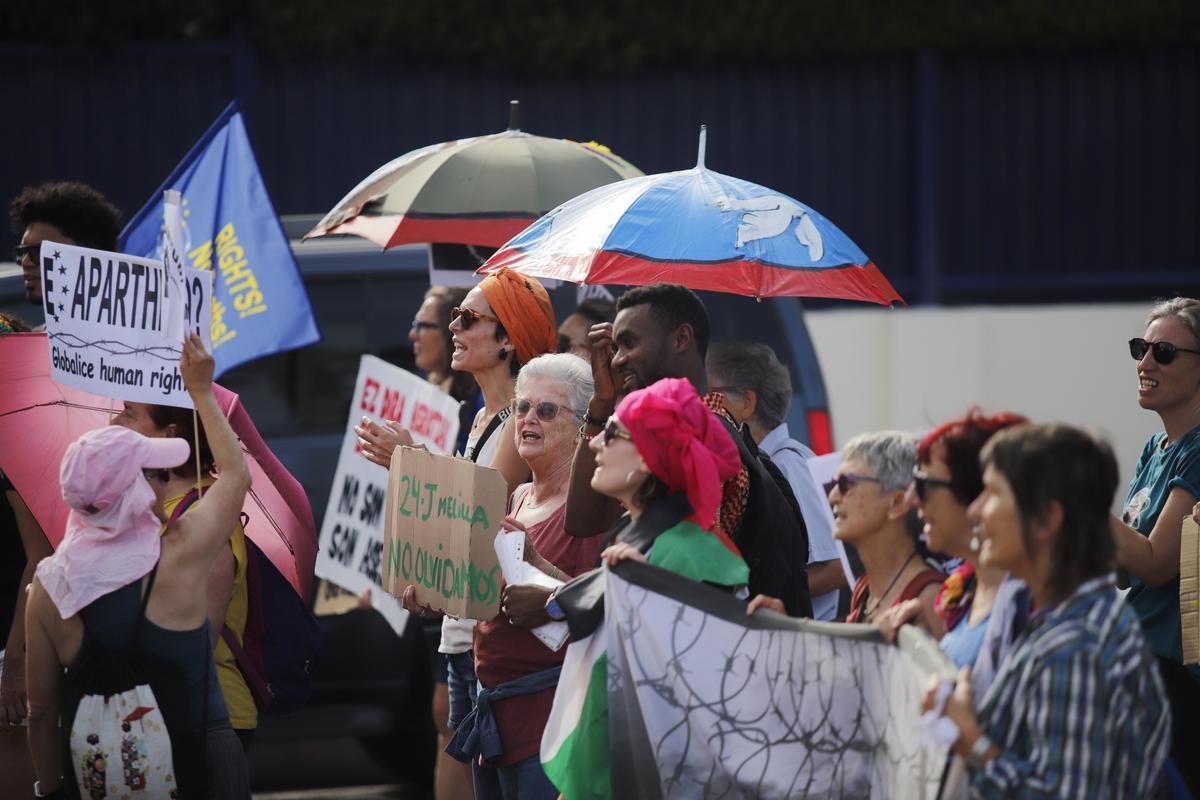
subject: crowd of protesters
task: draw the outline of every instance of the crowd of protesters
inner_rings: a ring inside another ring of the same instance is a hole
[[[846,441],[832,485],[819,487],[807,465],[814,453],[793,437],[785,421],[793,391],[787,369],[766,343],[710,343],[709,317],[701,299],[684,286],[663,283],[629,289],[612,306],[589,299],[559,325],[543,285],[505,268],[466,291],[432,287],[410,328],[416,366],[463,406],[458,456],[500,471],[510,496],[505,528],[526,534],[525,559],[554,582],[576,587],[622,559],[640,560],[715,586],[747,602],[747,610],[876,626],[888,640],[906,623],[926,630],[960,671],[952,685],[933,679],[924,704],[954,725],[953,751],[967,762],[973,797],[1142,797],[1200,787],[1188,725],[1200,708],[1200,668],[1183,666],[1179,594],[1181,529],[1188,514],[1200,518],[1200,301],[1177,297],[1153,307],[1143,336],[1130,340],[1141,408],[1158,413],[1164,430],[1146,442],[1119,518],[1109,513],[1117,486],[1117,465],[1109,446],[1081,429],[973,410],[921,437],[894,431],[862,433]],[[221,630],[240,641],[246,621],[246,546],[238,515],[249,481],[241,449],[212,395],[212,359],[190,338],[179,367],[202,423],[163,407],[128,402],[109,428],[91,432],[71,446],[61,468],[62,493],[71,510],[66,538],[54,553],[14,487],[5,485],[27,564],[15,597],[0,685],[0,726],[26,718],[39,796],[87,796],[63,758],[73,745],[61,688],[85,653],[121,650],[135,637],[156,657],[150,669],[178,672],[195,742],[174,746],[178,796],[248,797],[246,762],[256,723],[255,705]],[[504,585],[495,619],[454,619],[418,603],[413,586],[402,592],[404,608],[424,620],[437,682],[430,709],[439,732],[436,797],[552,798],[596,791],[545,771],[538,754],[565,654],[536,639],[533,629],[569,616],[569,590]],[[116,210],[86,186],[59,184],[25,193],[13,207],[29,298],[41,299],[32,253],[42,240],[115,249]],[[417,446],[404,427],[365,419],[355,428],[363,457],[386,469],[396,448]],[[848,585],[836,541],[853,552],[862,569]],[[1129,575],[1128,593],[1117,590],[1117,567]],[[594,775],[607,775],[605,755],[597,752]],[[199,484],[203,501],[181,514]],[[0,330],[28,328],[6,317]]]

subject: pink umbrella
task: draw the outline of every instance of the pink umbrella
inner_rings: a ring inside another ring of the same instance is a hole
[[[54,547],[64,535],[68,510],[59,487],[59,466],[66,447],[83,433],[108,423],[110,411],[118,402],[58,384],[50,376],[50,359],[46,334],[42,333],[0,335],[0,467],[21,495]],[[214,384],[217,400],[242,444],[253,481],[243,508],[247,517],[246,532],[304,600],[310,599],[318,535],[310,506],[302,487],[268,448],[236,394]]]

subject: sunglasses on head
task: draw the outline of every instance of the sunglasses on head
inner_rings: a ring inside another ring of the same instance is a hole
[[[553,402],[545,401],[539,402],[535,404],[527,399],[516,399],[513,404],[514,411],[519,417],[523,417],[527,416],[531,408],[535,410],[537,417],[541,420],[547,422],[553,421],[562,410],[570,410]]]
[[[1128,341],[1130,353],[1134,360],[1138,361],[1142,360],[1148,351],[1152,352],[1153,360],[1162,365],[1170,364],[1179,352],[1185,352],[1200,355],[1200,351],[1179,347],[1167,341],[1149,342],[1142,338],[1133,338]]]
[[[450,316],[451,322],[461,318],[461,323],[464,330],[470,329],[475,322],[481,319],[488,320],[499,323],[499,318],[465,307],[455,307],[450,309]]]
[[[35,243],[37,244],[18,245],[14,247],[13,251],[15,263],[20,264],[25,256],[28,256],[32,262],[37,263],[38,256],[41,243]]]
[[[929,487],[940,487],[952,489],[953,485],[951,481],[943,479],[933,478],[929,476],[917,466],[913,467],[913,477],[916,495],[921,502],[925,501]]]
[[[613,439],[622,439],[632,442],[633,440],[632,435],[627,431],[621,428],[616,419],[609,419],[602,433],[603,439],[603,443],[606,447]]]
[[[835,486],[841,494],[845,495],[854,484],[861,482],[879,482],[879,478],[849,473],[839,475],[832,481],[825,485],[828,494]]]

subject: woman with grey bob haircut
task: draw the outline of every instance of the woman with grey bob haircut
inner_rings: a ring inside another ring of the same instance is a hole
[[[1135,361],[1138,406],[1157,414],[1163,429],[1148,438],[1137,463],[1120,518],[1110,516],[1110,525],[1116,542],[1116,562],[1131,574],[1127,601],[1137,615],[1147,641],[1157,660],[1174,715],[1171,757],[1193,794],[1200,792],[1200,762],[1195,758],[1194,721],[1200,713],[1200,666],[1183,666],[1180,599],[1180,558],[1183,520],[1200,499],[1200,299],[1177,297],[1157,303],[1148,314],[1145,332],[1128,341],[1129,354]]]
[[[505,797],[556,798],[558,793],[543,772],[539,756],[541,738],[550,712],[565,649],[553,650],[538,639],[532,631],[550,620],[545,606],[551,591],[540,584],[504,585],[499,615],[477,625],[473,649],[480,690],[478,704],[459,727],[448,751],[460,759],[476,762],[483,753],[487,763],[475,771],[474,797],[480,800]],[[504,528],[524,532],[524,559],[554,581],[564,582],[594,567],[605,537],[576,538],[567,534],[564,527],[567,490],[582,418],[594,386],[589,363],[572,354],[551,354],[535,357],[523,365],[517,377],[512,419],[516,448],[531,470],[532,480],[514,490]]]
[[[576,419],[582,420],[593,390],[593,378],[589,364],[578,357],[565,353],[540,355],[523,366],[518,374],[516,386],[516,396],[522,396],[522,390],[531,380],[540,379],[557,382],[567,390],[571,401],[569,406]]]
[[[875,622],[881,611],[906,600],[921,598],[925,610],[917,622],[938,637],[942,635],[942,622],[931,608],[945,575],[927,566],[919,551],[915,527],[911,523],[913,508],[907,491],[917,460],[917,442],[914,436],[906,432],[889,431],[856,436],[844,446],[837,477],[829,494],[834,516],[834,537],[854,546],[860,555],[865,571],[855,584],[847,622]]]

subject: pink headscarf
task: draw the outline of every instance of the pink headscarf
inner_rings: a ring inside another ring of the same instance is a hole
[[[63,540],[54,554],[40,561],[35,573],[65,620],[98,598],[147,574],[159,559],[161,522],[153,510],[156,495],[142,473],[143,468],[172,468],[185,462],[191,450],[186,440],[178,438],[149,438],[121,426],[106,426],[86,433],[69,446],[62,460],[60,478],[64,500],[71,507]]]
[[[713,529],[722,497],[722,483],[739,472],[741,465],[738,449],[722,423],[702,402],[690,382],[684,379],[664,378],[650,386],[630,393],[617,406],[616,415],[630,432],[637,449],[652,473],[672,491],[684,491],[693,509],[693,518],[702,528]]]

